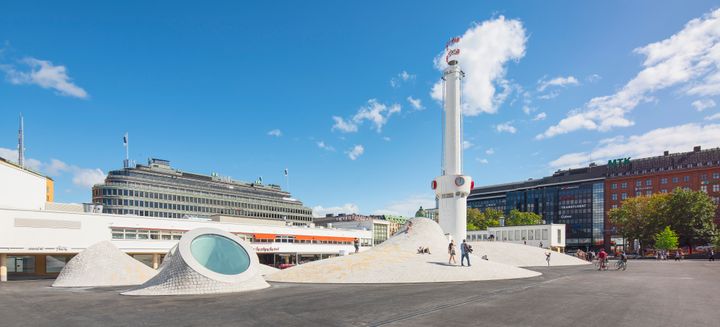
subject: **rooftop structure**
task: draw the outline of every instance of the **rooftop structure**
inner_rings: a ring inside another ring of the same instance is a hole
[[[126,168],[109,172],[104,184],[94,185],[93,190],[93,203],[102,204],[104,213],[169,218],[208,217],[220,215],[288,221],[296,225],[309,225],[312,221],[312,211],[277,185],[266,185],[259,181],[252,183],[241,182],[215,174],[204,175],[180,171],[170,166],[170,161],[159,159],[150,159],[147,165],[137,165],[133,168]]]

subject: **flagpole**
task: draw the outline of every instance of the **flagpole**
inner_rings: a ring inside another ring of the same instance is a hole
[[[289,170],[286,168],[284,172],[285,173],[286,185],[286,189],[288,193],[290,193],[289,178]]]

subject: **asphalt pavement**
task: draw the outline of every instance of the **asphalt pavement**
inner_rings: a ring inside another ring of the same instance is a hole
[[[590,266],[535,268],[544,274],[534,278],[498,281],[424,284],[366,285],[314,284],[309,285],[273,283],[270,289],[236,294],[192,296],[132,297],[118,295],[125,288],[69,289],[50,288],[52,280],[24,280],[0,283],[0,326],[296,326],[570,326],[712,326],[720,324],[720,263],[690,260],[679,262],[631,261],[627,271],[597,271]]]

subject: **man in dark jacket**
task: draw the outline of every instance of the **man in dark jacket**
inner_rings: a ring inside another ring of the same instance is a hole
[[[467,259],[468,265],[469,266],[471,266],[470,262],[469,255],[472,251],[471,247],[469,245],[465,240],[464,239],[461,245],[461,265],[464,266],[464,260]]]

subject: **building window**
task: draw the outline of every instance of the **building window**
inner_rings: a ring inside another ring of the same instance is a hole
[[[636,198],[638,196],[640,196],[642,195],[642,191],[636,191],[635,194]]]
[[[668,183],[668,179],[666,178],[661,178],[660,183],[662,184],[666,184]]]
[[[622,189],[626,189],[628,185],[627,182],[623,182],[622,184],[621,182],[621,187]]]
[[[690,176],[684,176],[684,182],[689,182],[690,180]]]
[[[713,178],[714,179],[720,179],[720,173],[716,172],[712,174]]]
[[[627,193],[622,193],[621,195],[621,199],[623,200],[627,199]]]
[[[646,193],[646,195],[649,195],[647,196],[652,195],[652,191],[651,190],[647,190]]]
[[[701,191],[705,193],[707,193],[707,185],[701,185]]]
[[[642,181],[638,180],[637,182],[636,180],[636,187],[641,187],[642,185]]]
[[[701,174],[700,177],[701,180],[703,181],[707,180],[707,174]]]
[[[677,177],[673,177],[672,180],[673,183],[677,183],[679,182],[679,178]]]
[[[715,184],[711,186],[713,187],[712,188],[713,192],[719,192],[720,190],[720,184]]]
[[[667,189],[663,189],[662,188],[661,193],[667,193]]]
[[[612,207],[612,209],[614,209],[618,208],[618,205],[617,204],[613,204]]]
[[[612,194],[611,197],[612,200],[617,200],[617,194]]]
[[[612,183],[611,185],[611,189],[617,189],[617,183]]]
[[[645,184],[647,185],[645,186],[651,186],[652,184],[652,180],[648,179]]]

